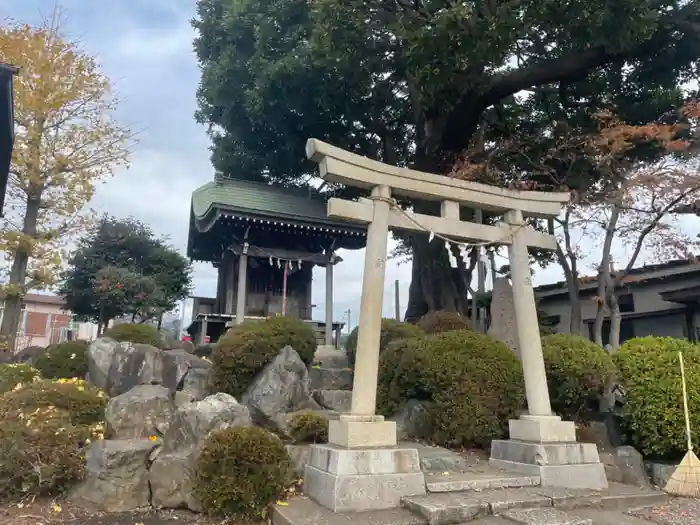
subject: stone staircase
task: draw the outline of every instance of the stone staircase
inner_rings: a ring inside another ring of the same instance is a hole
[[[350,411],[351,401],[351,394],[353,379],[353,373],[349,366],[348,358],[344,352],[338,351],[328,351],[321,354],[318,353],[310,370],[310,387],[314,400],[327,410],[341,413]]]
[[[614,483],[605,491],[575,490],[541,487],[539,476],[529,476],[496,469],[490,466],[486,460],[472,460],[438,447],[410,444],[418,447],[426,482],[426,495],[403,498],[403,508],[362,513],[334,513],[303,497],[292,500],[288,504],[275,507],[272,518],[273,525],[331,525],[348,524],[387,525],[449,525],[454,524],[493,525],[650,525],[650,523],[633,518],[624,513],[629,509],[662,503],[668,499],[663,492]]]

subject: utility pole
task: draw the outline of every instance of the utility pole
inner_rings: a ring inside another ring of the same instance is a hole
[[[399,284],[399,280],[395,280],[395,317],[396,321],[401,321],[400,310]]]
[[[350,308],[344,312],[347,320],[347,324],[346,324],[348,335],[351,331],[351,314],[352,312]]]

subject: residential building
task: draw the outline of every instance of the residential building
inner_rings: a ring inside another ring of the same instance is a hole
[[[650,335],[686,338],[695,341],[700,340],[700,264],[689,260],[678,260],[662,264],[649,265],[633,269],[618,294],[621,314],[620,342],[635,337]],[[538,286],[535,291],[539,309],[555,321],[557,332],[569,332],[571,309],[566,282]],[[593,327],[597,310],[597,279],[589,278],[580,284],[580,298],[583,320],[580,333],[593,340]],[[607,345],[610,329],[609,313],[607,311],[603,329],[603,343]]]
[[[69,329],[72,328],[72,335],[73,339],[93,340],[97,338],[97,325],[93,323],[71,323],[72,313],[64,310],[65,302],[63,298],[57,296],[33,293],[27,293],[23,299],[22,311],[15,350],[18,351],[29,346],[46,346],[67,340]],[[0,324],[4,313],[4,307],[0,304]]]

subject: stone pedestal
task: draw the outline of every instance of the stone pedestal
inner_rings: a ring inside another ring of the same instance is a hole
[[[562,421],[558,416],[526,416],[509,422],[510,440],[496,440],[492,441],[490,464],[495,467],[528,475],[540,476],[542,486],[599,490],[606,489],[608,485],[603,464],[601,463],[596,445],[591,443],[577,443],[575,423]]]
[[[312,445],[304,480],[304,492],[314,501],[335,512],[353,511],[357,512],[395,508],[401,506],[401,498],[426,494],[425,479],[420,467],[420,458],[416,449],[396,447],[396,426],[394,422],[384,421],[382,416],[367,416],[341,415],[338,420],[329,421],[329,445]]]

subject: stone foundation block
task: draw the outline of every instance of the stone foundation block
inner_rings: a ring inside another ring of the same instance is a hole
[[[576,430],[574,422],[563,421],[557,416],[535,416],[523,415],[518,420],[509,420],[509,431],[510,439],[515,440],[541,443],[564,442],[576,442]]]
[[[398,448],[377,448],[353,450],[329,445],[313,445],[304,478],[304,493],[318,503],[334,512],[382,510],[400,507],[402,497],[422,495],[426,494],[425,479],[420,467],[420,461],[417,450]]]
[[[370,448],[393,447],[397,445],[397,432],[396,423],[392,421],[383,421],[383,418],[354,416],[342,414],[339,419],[329,422],[329,444],[348,449],[359,448]]]
[[[562,465],[541,465],[520,463],[492,458],[489,462],[493,467],[532,476],[540,476],[542,487],[559,487],[573,489],[582,489],[603,490],[608,488],[607,480],[603,463],[574,464]]]
[[[599,463],[600,459],[596,445],[592,443],[540,443],[512,440],[492,440],[491,458],[508,461],[536,465],[561,465]]]

